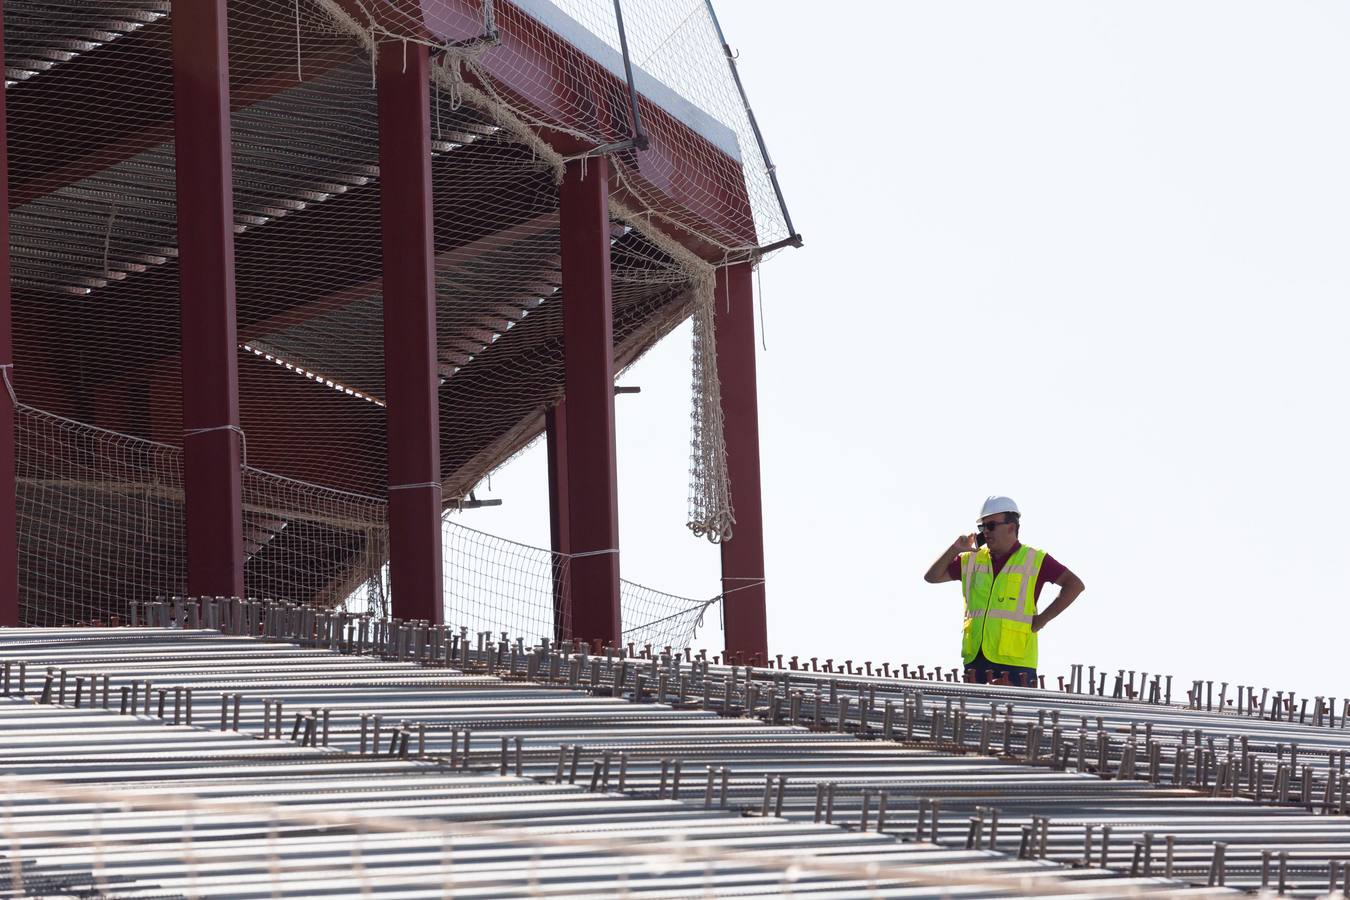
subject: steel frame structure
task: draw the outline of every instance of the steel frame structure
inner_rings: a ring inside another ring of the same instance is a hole
[[[177,358],[116,363],[92,402],[109,428],[185,446],[189,594],[245,596],[240,479],[244,425],[250,417],[276,424],[277,441],[250,446],[250,463],[284,472],[277,447],[303,448],[286,414],[266,407],[280,396],[243,396],[255,382],[237,353],[232,187],[230,61],[224,0],[179,1],[171,13],[107,44],[101,54],[53,70],[14,99],[3,151],[19,130],[15,183],[5,178],[7,209],[14,209],[176,137],[181,351]],[[630,87],[631,118],[665,123],[637,154],[638,174],[626,187],[608,176],[604,156],[571,164],[563,191],[564,266],[579,296],[567,305],[569,407],[568,452],[554,457],[555,476],[567,482],[568,545],[577,553],[561,603],[572,603],[573,632],[609,642],[619,640],[617,522],[612,383],[615,364],[608,294],[609,226],[606,199],[634,204],[633,190],[647,191],[679,209],[685,226],[663,226],[672,238],[709,262],[724,259],[723,246],[755,246],[745,194],[707,186],[736,183],[736,177],[703,181],[696,193],[660,174],[684,156],[735,175],[740,162],[721,152],[709,154],[709,140]],[[482,28],[478,0],[338,2],[341,6],[417,40],[379,60],[386,349],[389,388],[387,477],[396,613],[406,617],[438,621],[440,484],[445,475],[437,456],[439,399],[434,348],[427,348],[431,248],[428,223],[434,183],[426,150],[428,119],[426,43],[446,45]],[[526,17],[518,33],[502,32],[482,64],[504,96],[522,108],[556,113],[566,91],[599,97],[621,80],[576,47],[566,46],[562,61],[540,57],[545,26]],[[719,350],[719,371],[737,422],[735,491],[742,514],[735,539],[723,548],[725,583],[740,586],[748,571],[762,579],[762,529],[757,515],[758,473],[754,415],[753,325]],[[18,622],[13,420],[5,415],[0,434],[0,624]],[[234,75],[254,100],[278,95],[303,83],[290,64],[243,48]],[[766,655],[762,585],[737,594],[728,648]],[[168,46],[174,73],[172,121],[129,115],[131,97],[162,97],[164,88],[143,74],[147,61],[161,61]],[[70,119],[74,132],[54,143],[43,131],[44,104],[96,95],[106,107]],[[0,301],[0,361],[11,405],[15,402],[8,310],[8,276]],[[92,312],[84,328],[106,330],[109,342],[128,341],[141,323],[114,322],[106,308]],[[120,395],[138,378],[145,379],[149,411],[137,426]],[[355,490],[378,482],[379,461],[341,460]],[[334,433],[371,425],[373,411],[354,408],[330,424]],[[542,136],[563,154],[606,152],[551,131]],[[529,76],[539,70],[564,72],[576,83],[548,88]],[[181,379],[181,432],[167,421],[176,403],[164,386]],[[93,89],[114,70],[129,80],[111,95]],[[311,77],[338,63],[328,56],[305,62]],[[33,382],[56,377],[33,357]],[[749,315],[749,295],[737,299],[737,322]],[[299,247],[324,237],[296,232],[290,238]],[[138,337],[149,347],[163,337],[148,329]],[[283,399],[289,410],[307,401],[298,392]],[[133,134],[116,131],[122,121],[139,122]],[[744,263],[730,280],[748,285]],[[301,475],[309,462],[296,457],[292,468]],[[63,146],[87,148],[73,157]],[[615,131],[615,147],[628,136]]]

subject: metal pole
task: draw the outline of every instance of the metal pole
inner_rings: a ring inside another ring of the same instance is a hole
[[[0,626],[18,626],[19,620],[15,432],[16,398],[13,392],[14,376],[12,341],[11,274],[10,256],[7,135],[5,121],[5,101],[0,90],[0,190],[3,194],[0,198],[0,375],[4,383],[4,390],[0,392]],[[0,8],[0,34],[3,34],[3,10]],[[6,693],[8,693],[8,666],[6,672]]]
[[[745,262],[720,268],[716,274],[715,320],[717,372],[720,380],[731,504],[735,512],[734,536],[720,543],[725,647],[729,659],[740,653],[750,663],[758,656],[760,665],[768,659],[763,526],[757,399],[756,355],[752,264]]]
[[[190,595],[244,596],[241,473],[235,297],[230,109],[226,3],[222,0],[175,5],[172,21],[176,154],[186,526],[187,588]]]
[[[776,173],[776,167],[772,162],[762,134],[740,78],[734,54],[728,44],[721,27],[712,0],[704,0],[708,13],[724,51],[725,58],[741,99],[778,202],[789,236],[784,241],[770,246],[776,248],[786,243],[794,247],[802,246],[802,239],[793,225]]]
[[[561,255],[566,395],[569,529],[574,555],[570,560],[573,634],[582,640],[618,643],[621,637],[619,584],[617,470],[614,412],[613,311],[611,288],[608,197],[609,161],[603,157],[568,162],[560,192]]]
[[[552,561],[552,575],[554,619],[553,624],[554,640],[560,643],[572,638],[569,554],[572,548],[569,523],[566,404],[565,399],[545,411],[545,421],[548,479],[551,547],[554,554]]]
[[[439,410],[434,279],[428,59],[426,45],[409,41],[401,49],[379,54],[378,68],[385,361],[387,404],[388,510],[393,616],[441,624],[443,615]]]
[[[637,150],[646,150],[649,144],[648,138],[643,129],[641,123],[638,94],[635,85],[620,0],[614,0],[615,15],[629,96],[633,132],[632,143]]]

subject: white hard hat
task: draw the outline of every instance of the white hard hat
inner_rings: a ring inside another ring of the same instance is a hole
[[[994,495],[987,498],[984,502],[979,516],[981,520],[989,516],[1004,513],[1013,513],[1020,516],[1020,512],[1015,502],[1010,497]]]

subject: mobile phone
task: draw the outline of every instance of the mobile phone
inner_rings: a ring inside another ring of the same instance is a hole
[[[983,531],[977,531],[975,537],[975,542],[977,548],[984,546],[986,542],[985,537]]]

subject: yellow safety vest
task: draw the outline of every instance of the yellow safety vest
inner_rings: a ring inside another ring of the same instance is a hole
[[[962,585],[965,603],[962,649],[963,662],[970,664],[981,649],[986,659],[995,664],[1035,668],[1038,660],[1037,635],[1031,631],[1036,610],[1035,586],[1046,553],[1022,544],[994,577],[991,555],[988,546],[960,555]]]

